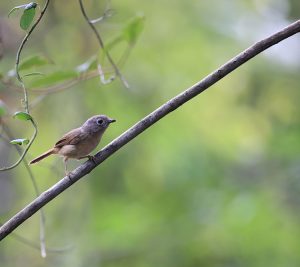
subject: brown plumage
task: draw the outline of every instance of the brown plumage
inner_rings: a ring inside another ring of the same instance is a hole
[[[49,150],[39,156],[31,161],[30,162],[29,164],[33,164],[36,163],[49,156],[52,154],[54,154],[54,150],[53,148]]]
[[[85,158],[93,158],[88,154],[93,150],[94,150],[99,143],[103,134],[108,127],[110,123],[115,122],[115,120],[110,118],[105,115],[97,115],[88,119],[81,127],[74,129],[67,133],[57,142],[55,144],[53,148],[47,151],[31,161],[30,164],[36,163],[53,154],[58,154],[64,156],[65,170],[67,175],[67,160],[70,158],[80,159]]]

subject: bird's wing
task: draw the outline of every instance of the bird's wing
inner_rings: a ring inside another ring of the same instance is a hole
[[[83,133],[82,132],[80,128],[76,128],[65,134],[55,145],[55,147],[60,148],[65,145],[75,145],[79,143],[82,138]]]

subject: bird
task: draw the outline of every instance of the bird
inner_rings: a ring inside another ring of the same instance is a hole
[[[80,159],[87,158],[91,160],[95,159],[90,154],[97,146],[101,140],[104,133],[111,123],[116,122],[116,120],[112,119],[105,115],[95,115],[90,118],[84,122],[81,126],[72,130],[67,133],[59,140],[55,143],[54,147],[37,157],[31,160],[29,164],[34,164],[53,154],[57,154],[63,157],[64,167],[66,176],[70,174],[67,169],[67,162],[69,158]]]

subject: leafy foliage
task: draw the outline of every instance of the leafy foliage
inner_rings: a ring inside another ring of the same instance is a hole
[[[31,24],[34,18],[36,10],[35,11],[35,7],[28,7],[30,8],[25,8],[25,9],[21,17],[20,22],[20,26],[23,30],[27,30]]]
[[[34,67],[39,67],[47,65],[50,63],[50,60],[47,58],[41,55],[32,55],[22,60],[22,61],[19,66],[19,70],[27,70]]]
[[[130,20],[130,22],[124,27],[123,31],[124,39],[131,45],[135,43],[140,35],[144,27],[144,23],[145,19],[144,15],[138,15]]]
[[[61,70],[59,71],[54,71],[48,74],[43,75],[39,77],[36,77],[30,84],[31,87],[44,87],[56,84],[57,83],[66,81],[70,79],[73,79],[78,77],[78,73],[75,71],[70,70],[66,70],[66,71]]]

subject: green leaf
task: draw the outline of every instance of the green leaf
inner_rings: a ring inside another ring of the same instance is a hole
[[[25,112],[21,112],[20,111],[16,112],[13,116],[15,118],[21,120],[30,120],[32,119],[31,115]]]
[[[34,9],[37,7],[30,7],[28,8],[26,7],[21,17],[20,22],[20,26],[23,30],[27,30],[32,22],[34,18],[36,10]]]
[[[105,45],[106,51],[109,51],[115,46],[123,41],[124,41],[124,39],[123,34],[122,36],[121,34],[117,36],[108,42],[106,46]]]
[[[31,69],[29,68],[36,67],[46,65],[50,63],[50,60],[47,58],[41,55],[34,55],[29,57],[28,57],[23,60],[19,66],[19,70],[21,71],[22,70]]]
[[[27,145],[29,143],[29,139],[13,139],[15,140],[11,140],[10,143],[16,145]]]
[[[123,30],[124,37],[127,41],[129,44],[133,44],[136,42],[144,27],[144,23],[145,19],[144,15],[137,15],[135,18],[131,19],[131,21],[127,24]]]
[[[42,87],[56,84],[57,83],[66,81],[72,79],[77,78],[79,74],[75,71],[56,71],[52,73],[51,73],[40,78],[36,78],[31,84],[30,82],[30,87]]]
[[[145,17],[142,15],[137,15],[137,16],[131,19],[126,25],[123,29],[121,34],[118,35],[112,39],[107,43],[105,47],[106,51],[109,51],[124,40],[128,42],[128,43],[132,45],[133,44],[137,41],[138,37],[142,31],[143,30]],[[100,62],[102,61],[105,54],[101,49],[98,58]]]

